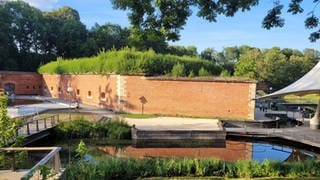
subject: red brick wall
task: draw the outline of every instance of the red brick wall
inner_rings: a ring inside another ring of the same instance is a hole
[[[40,95],[42,91],[42,75],[38,74],[39,73],[25,72],[14,72],[4,71],[0,71],[0,88],[4,88],[5,84],[10,83],[14,84],[15,88],[14,93],[17,95]]]
[[[253,100],[255,93],[255,83],[249,82],[221,81],[187,80],[151,80],[142,76],[97,75],[41,75],[34,73],[0,73],[1,77],[0,85],[3,87],[5,83],[13,83],[16,87],[16,94],[43,94],[49,96],[56,97],[68,100],[70,96],[67,92],[67,87],[73,87],[73,91],[71,94],[72,100],[78,100],[86,104],[118,110],[123,110],[127,112],[138,113],[142,113],[142,104],[144,113],[150,113],[168,115],[177,115],[207,117],[213,117],[233,119],[253,119],[254,102]],[[100,97],[104,94],[105,98]],[[88,95],[90,90],[91,96]],[[76,93],[79,89],[79,94]]]
[[[116,75],[43,75],[44,90],[44,94],[49,96],[56,97],[68,100],[70,97],[67,91],[68,86],[74,88],[71,94],[73,100],[77,100],[85,104],[108,108],[113,109],[117,108],[116,83]],[[102,93],[106,94],[105,95],[105,99],[101,97]],[[89,91],[91,91],[91,96],[89,96]],[[78,91],[79,89],[79,95]]]
[[[126,76],[126,96],[127,105],[125,110],[134,113],[142,113],[142,104],[140,99],[144,98],[146,102],[144,105],[144,113],[156,113],[174,115],[200,116],[207,117],[214,117],[234,119],[253,119],[253,112],[252,99],[253,99],[251,91],[255,91],[255,87],[253,83],[227,82],[222,82],[188,81],[156,80],[148,80],[140,76]]]

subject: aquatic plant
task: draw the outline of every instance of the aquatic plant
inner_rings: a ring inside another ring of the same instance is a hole
[[[303,178],[316,177],[320,177],[320,171],[318,170],[320,166],[320,160],[317,159],[291,163],[283,163],[279,161],[271,161],[267,160],[263,162],[259,162],[247,160],[243,160],[234,162],[228,162],[216,159],[201,159],[197,158],[193,159],[189,158],[147,158],[143,159],[125,158],[106,157],[102,160],[95,163],[82,161],[71,165],[67,168],[67,179],[133,179],[151,177],[214,177],[237,178],[278,177]]]

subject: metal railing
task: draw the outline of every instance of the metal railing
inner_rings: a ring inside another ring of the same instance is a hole
[[[61,147],[10,147],[8,148],[0,148],[0,151],[3,151],[7,153],[11,153],[13,158],[12,163],[12,170],[15,171],[16,169],[15,153],[21,151],[50,151],[46,156],[42,158],[39,162],[26,172],[21,178],[22,179],[42,179],[43,175],[40,171],[40,166],[44,165],[55,172],[57,177],[61,177],[63,173],[64,169],[61,166],[61,164],[59,152],[61,149]]]
[[[59,114],[58,114],[50,116],[28,120],[25,120],[22,125],[20,129],[17,131],[17,135],[27,135],[27,136],[53,127],[59,122]]]

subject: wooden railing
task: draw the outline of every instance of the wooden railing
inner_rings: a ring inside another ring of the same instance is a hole
[[[33,119],[29,120],[25,120],[25,122],[23,122],[22,127],[18,130],[17,134],[20,135],[27,135],[27,136],[53,127],[59,122],[59,115],[57,114],[55,115],[54,115],[46,117]]]
[[[59,152],[61,149],[61,147],[11,147],[7,148],[0,148],[0,151],[4,151],[7,153],[11,153],[13,154],[12,167],[13,172],[15,169],[15,158],[14,154],[19,151],[50,151],[46,156],[42,158],[39,162],[25,173],[21,178],[22,179],[34,179],[40,179],[42,175],[38,172],[40,172],[39,167],[42,165],[44,165],[50,169],[55,170],[53,171],[57,173],[57,177],[62,175],[64,170],[61,166],[61,164]],[[51,159],[53,163],[50,163]]]

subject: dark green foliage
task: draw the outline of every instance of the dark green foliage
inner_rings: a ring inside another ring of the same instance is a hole
[[[105,52],[100,52],[97,56],[90,58],[84,58],[69,60],[58,59],[56,62],[52,62],[42,66],[38,69],[40,73],[56,73],[60,74],[67,73],[83,73],[92,72],[98,74],[113,73],[111,72],[122,74],[134,74],[141,73],[149,75],[159,75],[170,74],[174,65],[179,63],[184,66],[185,71],[185,75],[191,73],[189,71],[198,72],[201,67],[203,67],[208,70],[211,74],[218,75],[221,71],[220,67],[210,62],[201,59],[196,57],[180,56],[157,54],[152,50],[141,52],[131,49],[126,48],[118,51],[112,50]]]
[[[125,122],[117,120],[110,120],[106,122],[97,122],[89,121],[81,119],[77,119],[79,120],[75,120],[64,122],[59,123],[54,129],[58,137],[82,138],[101,138],[105,137],[111,139],[130,139],[131,137],[131,128]]]
[[[216,22],[219,15],[230,17],[234,16],[237,12],[241,11],[243,12],[251,10],[251,8],[257,6],[261,0],[218,0],[214,1],[210,0],[174,0],[176,1],[160,0],[155,1],[151,0],[136,1],[120,0],[112,0],[114,8],[129,11],[128,16],[132,26],[136,29],[138,29],[145,33],[148,32],[145,30],[151,31],[163,38],[167,40],[178,40],[180,36],[180,31],[186,23],[187,19],[192,15],[192,11],[196,11],[198,16],[210,22]],[[301,6],[302,0],[292,0],[284,2],[277,0],[273,0],[273,7],[269,10],[262,23],[262,26],[267,29],[284,26],[284,20],[281,16],[285,3],[288,7],[287,13],[288,12],[294,15],[302,13],[304,10]],[[309,16],[305,22],[305,26],[309,28],[318,28],[319,21],[317,17],[319,16],[317,9],[319,2],[318,0],[308,1],[309,4],[313,4],[314,8],[309,10],[310,11]],[[320,31],[318,30],[310,34],[309,40],[314,41],[320,38]]]
[[[320,177],[320,172],[318,169],[320,166],[320,160],[310,160],[301,162],[289,163],[284,163],[277,161],[271,161],[267,160],[263,162],[247,161],[243,160],[235,162],[227,162],[215,159],[201,159],[179,158],[172,158],[164,159],[156,158],[134,159],[132,158],[126,159],[107,157],[97,163],[85,162],[81,161],[70,166],[67,170],[67,179],[133,179],[151,177],[180,177],[178,176],[187,177],[203,177],[210,176],[230,178],[241,178],[274,177],[308,178],[306,177]]]

